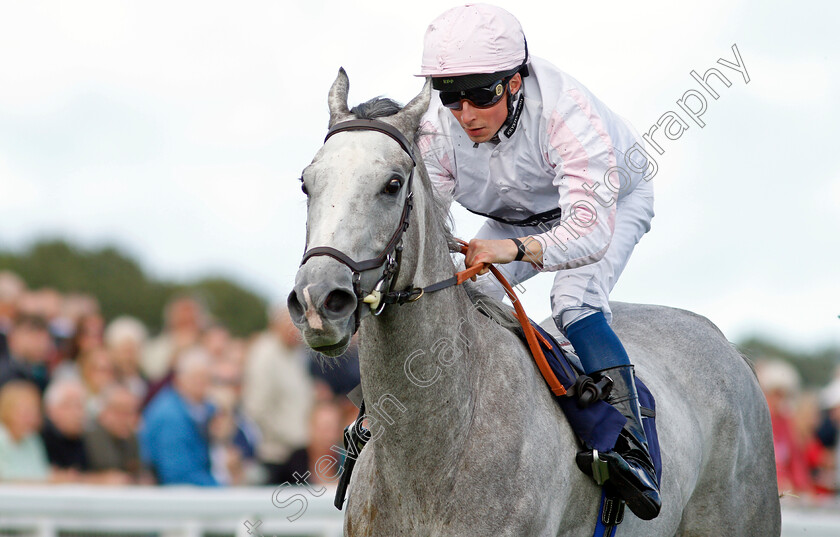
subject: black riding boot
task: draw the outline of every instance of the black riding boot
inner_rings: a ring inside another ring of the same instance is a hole
[[[608,375],[613,381],[613,387],[607,401],[628,419],[612,451],[598,454],[600,460],[606,462],[608,475],[607,482],[614,491],[623,499],[634,514],[644,520],[651,520],[659,514],[661,506],[659,485],[643,428],[635,383],[633,366],[623,366],[600,371],[599,375]],[[591,455],[588,464],[580,457],[578,461],[585,473],[592,474]]]

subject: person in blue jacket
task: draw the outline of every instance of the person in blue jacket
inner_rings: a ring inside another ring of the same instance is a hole
[[[205,351],[194,349],[183,353],[176,363],[173,385],[165,388],[152,400],[143,414],[143,425],[139,436],[142,458],[155,474],[160,484],[189,484],[203,486],[215,486],[220,485],[212,475],[209,451],[208,423],[215,410],[207,399],[207,392],[210,385],[210,363]]]

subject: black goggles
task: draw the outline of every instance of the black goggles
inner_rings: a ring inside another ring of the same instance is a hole
[[[485,87],[472,88],[460,91],[442,91],[439,93],[442,104],[447,108],[454,110],[462,110],[461,100],[467,100],[477,108],[488,108],[493,106],[501,100],[504,95],[506,87],[510,79],[510,77],[497,81]]]

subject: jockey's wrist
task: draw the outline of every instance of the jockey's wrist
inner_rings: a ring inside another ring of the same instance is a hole
[[[521,260],[530,263],[537,269],[541,269],[543,264],[543,248],[541,242],[533,236],[525,236],[515,239],[522,245],[518,251],[524,251],[524,253]]]

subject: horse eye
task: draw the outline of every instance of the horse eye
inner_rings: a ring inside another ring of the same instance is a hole
[[[395,176],[396,177],[392,177],[385,187],[384,192],[387,194],[394,194],[398,193],[402,185],[400,178]]]
[[[302,184],[301,187],[301,189],[304,194],[308,196],[309,195],[308,192],[305,182],[304,183],[302,177],[300,180]]]

